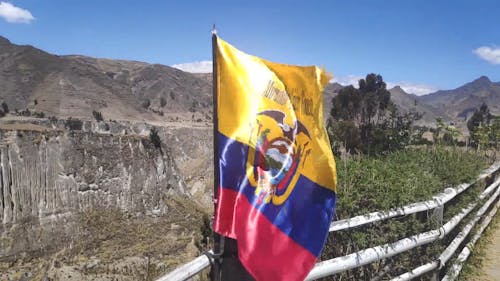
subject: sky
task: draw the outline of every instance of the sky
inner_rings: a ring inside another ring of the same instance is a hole
[[[211,30],[214,23],[220,37],[244,52],[277,62],[302,65],[316,65],[326,68],[334,77],[334,81],[344,84],[354,83],[369,73],[381,74],[389,87],[400,85],[408,92],[420,95],[443,89],[454,89],[485,74],[494,82],[500,81],[500,3],[495,0],[456,1],[370,0],[351,1],[323,0],[244,1],[236,0],[185,1],[73,0],[0,0],[0,34],[16,44],[28,44],[57,55],[78,54],[96,57],[142,61],[172,66],[191,71],[206,71],[211,69]]]

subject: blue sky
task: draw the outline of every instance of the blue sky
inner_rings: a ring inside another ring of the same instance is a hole
[[[341,83],[347,83],[372,72],[381,74],[390,86],[401,83],[407,91],[421,94],[438,89],[451,89],[484,75],[495,81],[500,81],[500,2],[492,0],[460,1],[412,1],[408,0],[350,1],[237,1],[190,1],[186,1],[70,0],[0,0],[0,34],[17,44],[30,44],[54,54],[81,54],[90,56],[136,60],[171,65],[211,60],[210,30],[214,22],[221,37],[245,52],[278,62],[292,64],[325,66]]]

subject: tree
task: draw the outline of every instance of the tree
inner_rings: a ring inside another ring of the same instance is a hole
[[[151,104],[151,103],[150,99],[146,99],[142,102],[141,106],[146,109],[148,109]]]
[[[9,113],[9,109],[7,104],[4,100],[1,105],[2,109],[2,110],[5,114]]]
[[[104,120],[101,112],[99,112],[94,110],[93,109],[92,114],[95,119],[95,120],[99,122]]]
[[[485,149],[487,148],[489,143],[490,127],[481,125],[480,126],[476,128],[473,132],[474,132],[472,136],[476,145],[478,150]]]
[[[436,128],[433,134],[433,137],[434,143],[441,144],[441,140],[443,131],[446,125],[445,124],[442,117],[438,117],[437,119],[436,117]]]
[[[480,107],[480,108],[475,110],[474,114],[472,116],[467,122],[467,127],[469,131],[470,132],[474,131],[476,128],[483,124],[489,124],[492,117],[488,107],[484,102]]]
[[[455,145],[458,143],[458,139],[461,135],[460,131],[454,126],[445,124],[445,123],[442,117],[438,117],[437,119],[436,117],[436,128],[433,132],[433,139],[435,144]]]
[[[491,114],[487,105],[483,103],[480,108],[475,110],[474,114],[472,116],[467,122],[467,126],[473,145],[479,145],[480,140],[483,133],[484,133],[484,129],[482,129],[481,133],[476,132],[482,127],[489,127],[490,123],[494,116]]]
[[[491,126],[490,135],[490,140],[497,150],[500,149],[500,116],[494,116],[493,119]]]
[[[165,107],[167,103],[166,99],[163,97],[161,97],[160,100],[160,105],[161,107]]]
[[[327,125],[333,148],[339,147],[341,143],[348,152],[359,152],[367,154],[376,154],[387,151],[395,150],[405,146],[410,143],[414,135],[412,127],[413,121],[421,117],[417,113],[413,112],[406,114],[400,114],[395,105],[390,98],[390,93],[386,88],[386,84],[383,80],[382,76],[373,74],[368,74],[365,79],[359,80],[359,89],[349,86],[342,88],[337,95],[332,100],[332,107]]]
[[[151,142],[155,147],[160,149],[161,151],[161,142],[160,138],[158,134],[158,130],[154,127],[153,126],[150,130],[150,132],[149,137]]]

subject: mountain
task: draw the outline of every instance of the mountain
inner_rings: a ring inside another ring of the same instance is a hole
[[[415,95],[406,93],[400,86],[396,86],[388,91],[391,93],[391,99],[402,113],[407,113],[411,111],[414,111],[422,114],[422,118],[416,122],[417,125],[421,125],[432,126],[435,122],[436,118],[444,115],[443,113],[436,109],[420,102],[419,101],[419,97]]]
[[[402,113],[407,113],[411,111],[415,111],[422,114],[422,119],[416,122],[417,125],[422,125],[431,126],[435,123],[435,119],[443,114],[437,110],[429,106],[418,101],[418,96],[411,94],[406,93],[399,85],[389,90],[391,94],[391,99]],[[331,109],[331,99],[337,95],[337,94],[344,86],[337,83],[331,83],[324,89],[324,111],[325,117],[328,117],[329,113]]]
[[[100,111],[105,119],[136,121],[141,120],[151,122],[182,121],[208,121],[211,117],[212,96],[212,75],[208,73],[197,74],[189,73],[167,66],[133,61],[105,59],[74,55],[68,56],[53,55],[33,47],[16,45],[0,35],[0,102],[5,101],[11,111],[22,111],[28,109],[32,112],[42,112],[47,116],[54,116],[62,118],[74,117],[84,119],[93,119],[92,111]],[[484,102],[489,106],[492,113],[500,116],[500,82],[491,82],[489,78],[483,76],[454,90],[439,91],[425,96],[417,96],[406,94],[399,86],[391,89],[392,98],[401,111],[406,112],[413,109],[424,114],[421,122],[434,123],[435,118],[441,116],[450,121],[462,121]],[[324,113],[326,118],[331,108],[331,100],[342,87],[339,83],[330,83],[324,90]]]
[[[470,117],[472,113],[484,103],[489,107],[491,114],[500,115],[500,82],[493,83],[487,76],[481,76],[481,77],[456,89],[450,90],[441,90],[428,95],[418,97],[418,101],[429,106],[458,121],[463,121]]]
[[[11,111],[28,109],[31,111],[42,112],[47,116],[53,116],[65,118],[72,117],[91,119],[93,110],[101,112],[105,119],[162,121],[177,120],[190,120],[194,117],[209,120],[211,113],[211,85],[210,81],[168,66],[132,61],[103,59],[80,56],[61,56],[53,55],[33,47],[12,44],[7,39],[0,36],[0,101],[5,101]]]
[[[332,106],[331,99],[337,95],[338,91],[343,88],[343,86],[335,82],[334,83],[330,83],[325,87],[324,92],[323,100],[324,108],[323,113],[324,111],[324,119],[325,121],[328,117],[330,113]]]

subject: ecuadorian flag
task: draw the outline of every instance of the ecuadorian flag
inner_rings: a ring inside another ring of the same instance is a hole
[[[214,228],[217,233],[237,240],[240,261],[256,280],[303,280],[314,265],[326,240],[336,201],[336,168],[323,121],[323,101],[322,90],[331,78],[316,66],[304,67],[274,63],[243,53],[221,39],[216,38],[216,49],[217,121],[218,130],[217,137],[219,169],[218,190]]]

